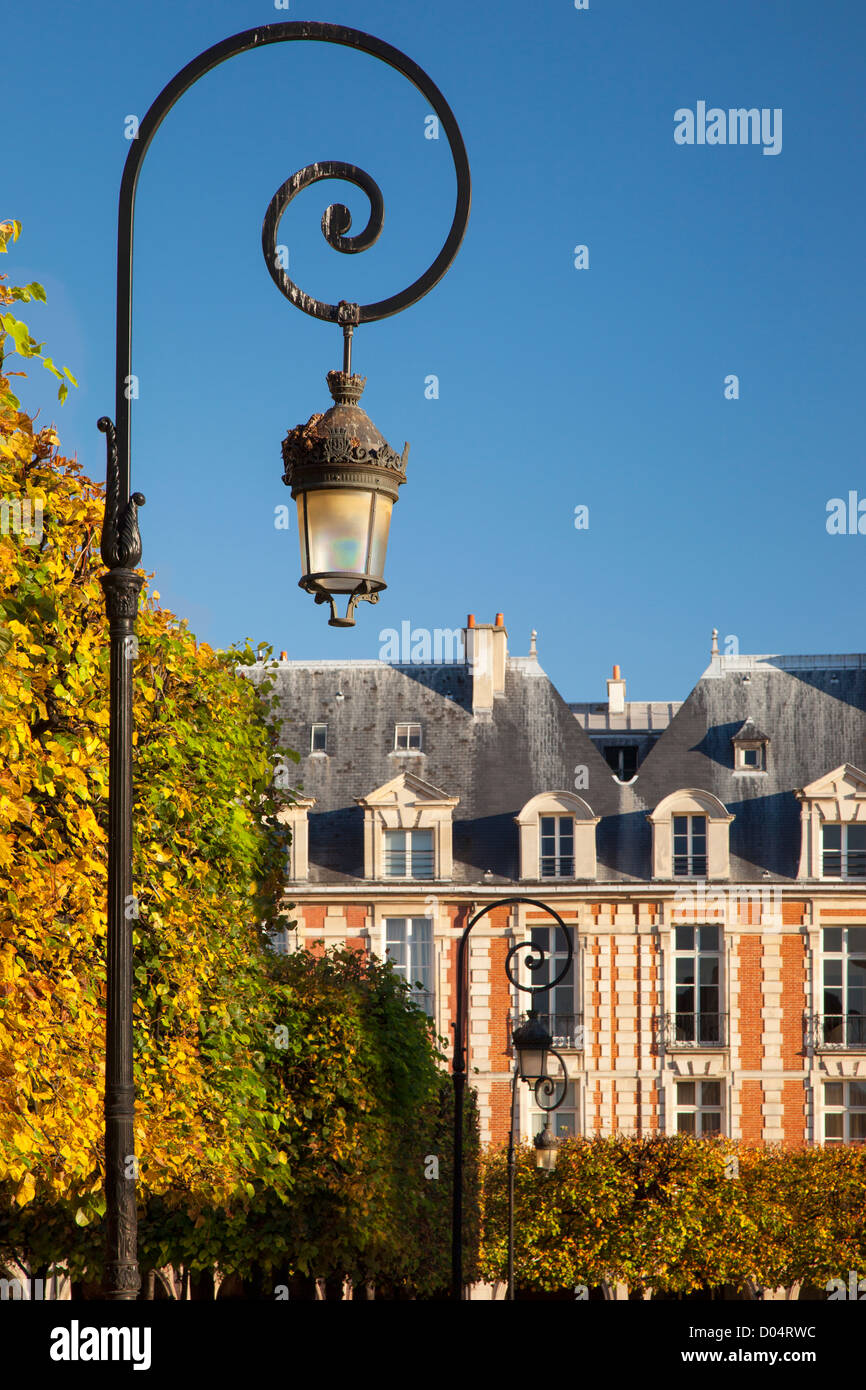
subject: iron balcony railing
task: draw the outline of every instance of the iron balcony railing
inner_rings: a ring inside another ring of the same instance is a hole
[[[584,1046],[583,1014],[544,1013],[538,1012],[536,1016],[551,1035],[553,1048],[582,1050]],[[528,1013],[515,1010],[510,1010],[508,1019],[507,1046],[511,1048],[513,1030],[528,1020]]]
[[[391,877],[421,879],[432,879],[434,875],[434,852],[425,850],[386,850],[384,856],[384,877]]]
[[[723,1013],[707,1012],[672,1012],[663,1014],[657,1022],[665,1049],[713,1047],[727,1046],[727,1015]]]
[[[540,861],[540,876],[544,878],[553,877],[574,878],[574,854],[563,854],[561,855],[542,855]]]
[[[817,1049],[829,1048],[866,1050],[866,1015],[858,1014],[822,1014],[807,1014],[805,1031],[807,1045]]]

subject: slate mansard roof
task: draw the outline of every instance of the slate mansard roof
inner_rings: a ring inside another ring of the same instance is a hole
[[[689,787],[713,793],[735,818],[730,827],[731,879],[740,882],[796,879],[800,853],[800,805],[795,792],[842,764],[866,765],[866,656],[717,656],[660,733],[630,784],[619,783],[575,712],[589,706],[568,706],[534,657],[507,657],[504,694],[495,697],[490,715],[472,715],[472,669],[464,664],[406,665],[375,661],[279,662],[274,667],[286,742],[301,753],[296,786],[316,803],[309,815],[309,886],[363,883],[363,811],[355,802],[406,771],[460,799],[453,813],[453,882],[457,885],[521,882],[516,816],[531,797],[542,792],[576,790],[597,815],[598,883],[631,884],[652,880],[652,829],[646,817],[669,793]],[[733,739],[748,720],[770,743],[766,771],[735,771]],[[396,723],[421,723],[422,751],[394,752]],[[310,727],[315,722],[327,723],[327,753],[310,753]],[[243,668],[249,679],[258,680],[263,667]]]

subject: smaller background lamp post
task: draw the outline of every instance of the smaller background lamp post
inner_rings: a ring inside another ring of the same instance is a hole
[[[527,1021],[514,1030],[512,1037],[516,1060],[512,1081],[511,1112],[508,1153],[508,1246],[507,1301],[514,1301],[514,1189],[516,1165],[515,1135],[517,1080],[521,1080],[534,1088],[536,1103],[545,1112],[555,1110],[562,1104],[567,1092],[568,1076],[564,1059],[553,1049],[551,1034],[531,1010]],[[549,1171],[555,1167],[558,1143],[546,1121],[544,1130],[535,1137],[536,1165]],[[558,1065],[559,1075],[552,1075],[550,1069],[553,1058]]]
[[[463,1234],[464,1102],[467,1074],[468,950],[470,934],[480,920],[495,910],[520,905],[539,909],[553,918],[562,938],[564,960],[553,976],[533,985],[521,980],[517,965],[522,960],[530,977],[544,968],[551,953],[547,948],[532,941],[519,941],[507,952],[504,967],[508,980],[518,990],[532,994],[547,993],[565,978],[572,965],[573,949],[572,935],[555,909],[542,901],[523,897],[510,897],[489,903],[471,917],[463,931],[457,946],[456,975],[456,1009],[452,1071],[454,1094],[454,1131],[452,1209],[452,1299],[460,1302],[463,1297]],[[518,1050],[518,1064],[512,1083],[512,1118],[510,1143],[513,1147],[515,1097],[522,1045],[522,1069],[525,1079],[534,1083],[538,1102],[542,1109],[556,1108],[541,1101],[541,1095],[550,1096],[557,1082],[547,1074],[547,1056],[557,1056],[565,1076],[565,1065],[551,1047],[552,1038],[532,1014],[528,1023],[513,1036]],[[521,1034],[521,1044],[517,1043],[517,1034]]]

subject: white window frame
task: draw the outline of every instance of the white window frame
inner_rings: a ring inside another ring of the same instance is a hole
[[[692,1134],[697,1138],[725,1134],[725,1087],[722,1078],[706,1077],[678,1078],[674,1081],[674,1113],[676,1132]],[[704,1097],[704,1086],[718,1086],[719,1103],[707,1102]],[[693,1086],[694,1101],[690,1102],[680,1100],[680,1090],[687,1086]],[[694,1129],[680,1129],[680,1116],[694,1116]],[[704,1128],[704,1118],[718,1115],[718,1128]]]
[[[436,835],[433,827],[394,828],[386,827],[383,831],[383,877],[387,879],[410,880],[433,880],[436,875]],[[389,850],[389,839],[395,836],[403,836],[404,846],[402,853],[406,863],[406,873],[393,873],[388,871],[388,856],[396,851]],[[426,855],[430,855],[429,872],[423,873],[416,872],[415,855]],[[415,836],[422,836],[429,840],[429,849],[415,849],[413,843]]]
[[[567,953],[563,945],[561,929],[555,924],[549,925],[541,923],[528,928],[527,934],[529,941],[542,947],[545,953],[542,968],[534,972],[524,971],[524,979],[539,992],[532,995],[532,1006],[552,1037],[556,1050],[582,1050],[584,1045],[583,1022],[579,997],[579,984],[580,976],[578,931],[575,925],[565,924],[572,942],[571,982],[563,981],[553,987],[554,995],[561,995],[565,990],[570,993],[569,1008],[562,1010],[542,1007],[543,997],[548,996],[545,1003],[550,1004],[549,991],[541,988],[543,974],[546,979],[556,976],[564,964]],[[557,1020],[562,1020],[562,1026],[557,1030]]]
[[[703,879],[707,877],[709,861],[709,818],[705,813],[685,812],[673,812],[671,816],[672,877],[678,879]],[[686,837],[687,848],[685,856],[676,854],[676,838],[683,833],[675,828],[677,820],[687,820]],[[703,822],[703,837],[704,849],[702,854],[696,854],[694,848],[694,824],[697,820]],[[677,860],[684,857],[688,863],[686,872],[677,872]],[[703,860],[703,868],[695,868],[695,860]]]
[[[856,1114],[866,1116],[866,1082],[861,1078],[850,1078],[824,1081],[823,1102],[824,1119],[823,1123],[824,1131],[823,1144],[857,1144],[866,1143],[866,1120],[863,1121],[864,1137],[851,1138],[851,1117]],[[843,1119],[842,1124],[843,1136],[827,1136],[827,1120],[829,1116],[842,1114]],[[854,1085],[859,1085],[864,1088],[864,1104],[852,1105],[850,1101],[851,1090]],[[840,1086],[842,1093],[842,1103],[832,1102],[828,1099],[831,1086]]]
[[[709,1049],[715,1049],[726,1045],[723,993],[724,969],[724,937],[721,925],[717,923],[676,923],[673,928],[672,941],[673,974],[671,1016],[675,1037],[678,1017],[690,1016],[694,1021],[693,1027],[694,1037],[674,1041],[673,1045]],[[693,962],[694,983],[679,985],[677,978],[677,960],[688,959]],[[715,959],[717,979],[714,985],[703,984],[701,980],[701,961]],[[681,1011],[678,1007],[678,992],[679,988],[692,988],[694,1009]],[[716,992],[717,1010],[706,1010],[701,1007],[701,991],[705,988],[714,988]],[[701,1019],[716,1017],[717,1039],[701,1037]],[[711,948],[701,946],[701,932],[708,928],[717,932],[718,947]],[[692,947],[678,947],[678,933],[691,930],[694,934]]]
[[[394,751],[404,753],[422,752],[422,726],[420,722],[414,721],[395,723],[394,744]],[[400,742],[401,731],[405,731],[406,745],[402,746]],[[412,744],[413,731],[417,731],[417,745]]]
[[[539,879],[573,879],[575,866],[575,818],[571,815],[553,812],[549,814],[543,813],[539,815],[539,850],[538,873]],[[554,833],[555,852],[553,856],[545,855],[543,851],[544,828],[544,820],[553,820],[555,824]],[[571,851],[565,854],[561,852],[562,825],[566,821],[570,827]],[[552,873],[544,873],[544,861],[553,858],[556,872]],[[570,861],[571,868],[564,872],[561,866],[563,860]]]
[[[821,931],[821,1013],[824,1029],[828,1018],[840,1018],[844,1037],[838,1042],[821,1040],[819,1044],[845,1048],[866,1049],[866,999],[857,1000],[863,1006],[859,1009],[851,1009],[851,995],[854,989],[851,982],[850,961],[866,959],[866,948],[850,945],[849,930],[866,931],[864,924],[824,926]],[[837,961],[841,966],[841,983],[837,985],[827,985],[827,964]],[[838,992],[841,1000],[841,1011],[831,1011],[827,1010],[827,994],[832,991]],[[842,944],[838,950],[828,948],[825,943],[829,931],[840,931]],[[858,1027],[849,1027],[848,1019],[860,1019]]]
[[[310,744],[310,752],[313,753],[327,754],[327,734],[328,726],[326,722],[316,722],[311,725]],[[316,733],[320,730],[324,730],[324,746],[320,748],[316,748]]]
[[[854,829],[866,832],[866,822],[824,821],[821,826],[820,860],[821,868],[821,878],[830,881],[852,881],[857,882],[866,880],[866,847],[862,850],[848,851],[848,833],[853,824]],[[840,829],[839,874],[828,874],[826,870],[826,854],[837,852],[825,850],[825,833],[829,828]],[[862,855],[863,873],[854,874],[848,873],[848,862],[852,854]]]
[[[401,963],[394,961],[395,971],[409,984],[413,1000],[432,1019],[435,1015],[436,991],[436,958],[434,924],[432,917],[410,916],[388,916],[383,919],[383,931],[385,955],[392,960],[391,947],[401,945],[405,948],[406,960]],[[422,952],[429,947],[429,957],[426,964],[419,965],[414,962],[416,952],[412,949],[417,942]],[[391,929],[400,923],[404,930],[403,942],[396,941],[397,933]],[[424,986],[420,991],[416,986],[419,982]]]

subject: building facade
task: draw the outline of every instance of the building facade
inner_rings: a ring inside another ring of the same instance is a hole
[[[533,1000],[569,1070],[567,1099],[551,1118],[556,1132],[582,1134],[693,1132],[792,1144],[866,1140],[866,771],[866,656],[725,656],[714,646],[708,667],[684,702],[630,702],[616,666],[605,703],[566,704],[538,662],[534,635],[529,656],[511,656],[502,614],[494,622],[447,633],[448,640],[394,644],[400,660],[273,662],[286,743],[302,754],[291,778],[296,800],[282,813],[293,831],[285,893],[297,923],[281,948],[325,942],[390,956],[451,1050],[457,940],[473,912],[509,897],[529,897],[554,908],[571,931],[574,953],[569,975]],[[524,979],[543,984],[564,957],[558,930],[544,910],[495,905],[470,936],[468,1074],[478,1092],[484,1142],[507,1139],[512,1069],[511,1030],[530,1002],[505,976],[505,955],[520,941],[548,951],[546,966]],[[529,1090],[520,1086],[520,1135],[529,1140],[543,1127]],[[254,681],[266,669],[261,665],[243,670]]]

